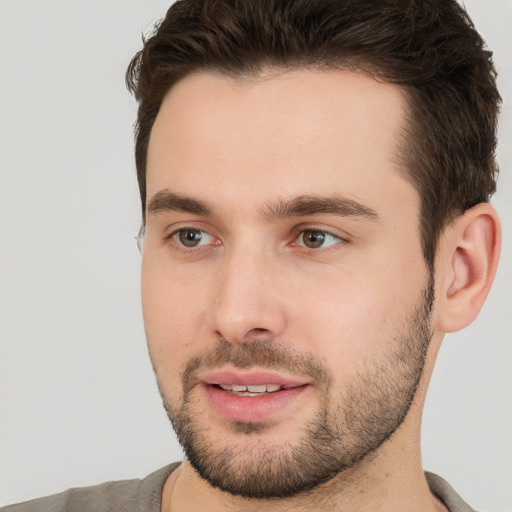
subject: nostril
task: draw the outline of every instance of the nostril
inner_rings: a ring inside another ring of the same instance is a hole
[[[245,339],[249,341],[252,340],[260,339],[263,337],[267,338],[270,337],[270,332],[268,329],[262,328],[253,328],[246,334]]]
[[[249,331],[245,335],[243,340],[247,342],[257,341],[259,340],[272,338],[272,334],[270,333],[272,332],[267,329],[263,328],[254,328]]]

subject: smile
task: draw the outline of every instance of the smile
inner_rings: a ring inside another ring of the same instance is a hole
[[[223,390],[231,394],[239,396],[244,396],[255,397],[264,395],[269,393],[273,393],[286,388],[280,385],[275,384],[253,385],[235,385],[223,384],[218,386]]]
[[[292,417],[295,410],[305,391],[313,386],[307,381],[278,374],[278,373],[259,370],[254,370],[247,372],[228,369],[211,372],[200,377],[201,387],[206,396],[210,408],[223,420],[253,423],[287,417]]]

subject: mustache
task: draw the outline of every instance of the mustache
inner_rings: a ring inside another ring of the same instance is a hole
[[[270,339],[247,342],[232,343],[222,339],[214,346],[203,353],[193,357],[188,361],[182,376],[183,388],[186,394],[197,380],[197,373],[202,370],[210,370],[228,365],[241,369],[256,367],[279,371],[285,371],[294,375],[307,376],[327,391],[333,382],[333,378],[330,372],[318,358],[309,352],[299,352],[282,345]]]

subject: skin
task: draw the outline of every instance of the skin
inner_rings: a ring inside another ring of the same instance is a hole
[[[221,338],[235,345],[267,340],[299,353],[313,354],[333,376],[332,390],[324,396],[315,385],[272,417],[272,425],[259,436],[242,435],[213,410],[200,385],[192,390],[195,422],[204,426],[207,442],[217,450],[236,447],[241,453],[296,444],[324,398],[334,411],[337,393],[371,368],[383,361],[397,332],[401,332],[429,279],[422,253],[418,225],[420,197],[397,164],[396,149],[402,137],[404,100],[401,89],[350,71],[316,72],[304,69],[284,72],[270,70],[264,77],[235,79],[200,72],[187,77],[173,87],[164,99],[150,138],[147,168],[148,206],[156,196],[170,192],[206,203],[211,211],[191,213],[165,207],[148,209],[142,268],[142,298],[148,345],[160,388],[170,407],[178,409],[183,399],[182,374],[189,360],[212,349]],[[365,460],[305,495],[262,503],[222,492],[201,479],[187,461],[169,479],[164,489],[162,511],[266,510],[421,511],[445,510],[443,506],[429,491],[421,468],[420,441],[421,413],[431,372],[444,333],[464,327],[476,316],[488,292],[497,264],[500,240],[498,217],[489,205],[479,205],[448,225],[440,242],[435,275],[436,298],[431,324],[432,337],[422,378],[407,417],[392,437]],[[373,214],[369,216],[323,212],[301,216],[266,216],[269,206],[303,196],[348,198]],[[184,248],[175,232],[190,227],[204,232],[200,247]],[[307,228],[330,233],[324,246],[314,249],[305,246],[302,234]],[[241,454],[235,462],[242,468],[247,461]]]

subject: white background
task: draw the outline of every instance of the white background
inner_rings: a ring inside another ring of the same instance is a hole
[[[132,153],[132,128],[136,108],[124,85],[124,72],[131,57],[141,47],[141,34],[166,12],[168,0],[0,0],[0,337],[0,505],[107,480],[140,477],[182,456],[161,405],[146,352],[139,300],[139,257],[134,240],[139,220],[139,203]],[[447,337],[440,355],[425,413],[423,443],[425,467],[446,477],[469,503],[481,511],[504,512],[512,509],[512,55],[512,0],[467,0],[467,8],[495,54],[504,101],[499,156],[502,173],[494,203],[503,219],[504,245],[497,282],[479,319],[463,332]]]

